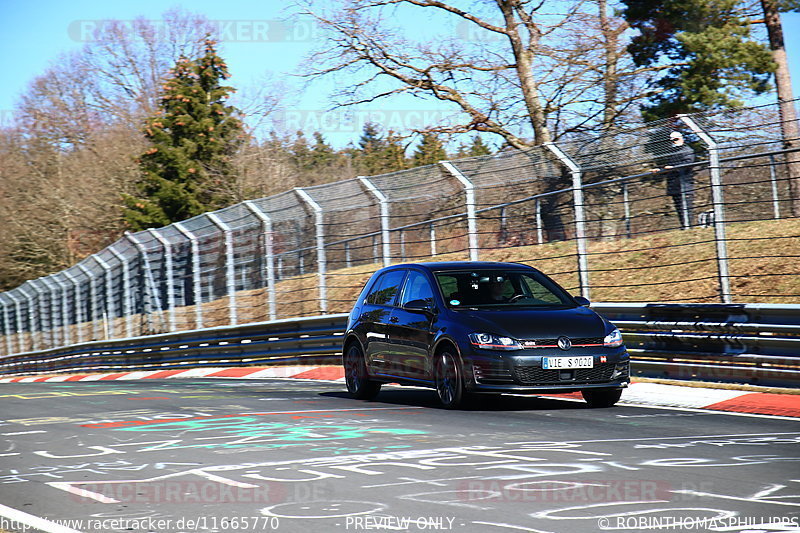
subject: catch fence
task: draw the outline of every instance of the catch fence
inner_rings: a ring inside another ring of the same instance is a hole
[[[800,301],[800,219],[791,213],[800,202],[791,185],[800,180],[797,148],[786,142],[777,105],[731,111],[686,115],[600,135],[580,135],[552,144],[463,159],[375,176],[366,176],[291,190],[267,198],[255,199],[165,227],[126,235],[102,251],[61,272],[31,281],[0,295],[0,353],[15,354],[86,342],[348,311],[364,282],[377,267],[401,262],[440,260],[479,260],[518,261],[538,267],[573,292],[597,300],[619,302],[760,302],[791,303]],[[678,150],[669,133],[681,132],[695,155],[695,163],[681,165],[694,178],[691,192],[668,195],[667,184],[682,167],[667,169]],[[676,198],[689,208],[683,222],[676,211]]]

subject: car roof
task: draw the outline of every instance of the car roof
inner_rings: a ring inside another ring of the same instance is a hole
[[[387,268],[392,268],[415,267],[431,271],[436,271],[480,269],[530,269],[537,270],[534,268],[520,263],[504,262],[461,261],[451,261],[449,262],[426,262],[397,264]]]

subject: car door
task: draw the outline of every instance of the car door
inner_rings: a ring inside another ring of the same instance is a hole
[[[428,360],[429,348],[432,341],[436,315],[432,312],[435,302],[432,284],[423,272],[411,269],[408,274],[397,306],[392,311],[389,328],[389,355],[393,367],[398,369],[398,375],[416,379],[431,379]],[[428,310],[418,309],[421,302],[427,304]]]
[[[363,327],[366,364],[375,372],[384,374],[389,366],[388,354],[389,350],[388,330],[389,322],[393,308],[398,298],[406,272],[405,268],[384,272],[375,282],[367,295],[361,308],[361,314],[359,320]]]

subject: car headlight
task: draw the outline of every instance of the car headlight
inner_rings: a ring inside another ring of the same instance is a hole
[[[623,342],[622,336],[619,330],[616,328],[609,333],[609,334],[605,336],[604,341],[604,346],[613,348],[621,346]]]
[[[507,337],[499,336],[486,333],[473,333],[469,335],[470,343],[477,348],[492,350],[521,350],[522,346],[514,339]]]

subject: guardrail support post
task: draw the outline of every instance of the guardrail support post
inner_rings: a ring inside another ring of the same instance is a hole
[[[249,200],[243,202],[253,215],[261,221],[265,252],[266,262],[267,284],[268,305],[270,321],[277,319],[276,301],[274,243],[274,238],[271,218],[256,204]]]
[[[119,260],[122,268],[123,282],[122,280],[123,290],[122,314],[125,318],[126,328],[126,336],[129,338],[133,336],[133,316],[130,281],[130,272],[128,263],[123,254],[117,251],[112,245],[106,249]]]
[[[720,171],[719,153],[717,145],[713,138],[690,117],[686,115],[679,115],[678,118],[688,126],[706,145],[709,156],[709,168],[714,216],[714,224],[720,294],[722,303],[732,303],[730,282],[725,224],[724,199]]]
[[[56,324],[63,324],[63,320],[61,318],[61,306],[56,304],[58,288],[55,284],[48,279],[50,276],[39,278],[39,281],[48,289],[49,309],[50,338],[52,347],[58,347],[61,341],[61,335],[59,335]],[[55,320],[58,315],[59,320]]]
[[[316,238],[317,262],[319,279],[318,284],[320,303],[320,310],[323,314],[327,313],[328,308],[327,303],[326,271],[326,262],[324,236],[324,228],[323,211],[321,207],[306,191],[301,188],[294,188],[296,193],[314,212],[315,216]]]
[[[147,230],[161,245],[164,252],[164,256],[166,272],[166,284],[167,302],[169,321],[169,332],[177,331],[176,322],[175,300],[173,262],[173,258],[171,244],[168,240],[157,232],[158,231],[152,228]]]
[[[462,184],[465,190],[469,246],[469,253],[470,261],[478,261],[479,255],[479,249],[477,223],[475,201],[475,189],[474,184],[449,161],[440,161],[439,164],[443,167]]]
[[[226,284],[229,300],[229,325],[236,325],[238,322],[238,315],[236,295],[235,274],[235,262],[232,235],[230,227],[226,224],[214,213],[205,213],[209,220],[223,232],[225,243],[226,267]]]
[[[153,305],[153,300],[155,301],[155,305],[161,318],[162,326],[165,324],[161,302],[152,272],[147,252],[143,245],[138,241],[134,235],[126,231],[124,235],[137,250],[142,258],[145,279],[144,310],[148,324],[148,329],[153,330],[151,314]],[[147,292],[147,287],[151,288],[149,298]]]
[[[391,264],[391,248],[389,228],[390,221],[389,206],[388,199],[367,177],[359,176],[358,179],[364,186],[375,198],[378,202],[380,211],[381,232],[383,265],[385,268]]]
[[[572,188],[575,217],[575,226],[578,254],[578,267],[581,296],[589,299],[590,291],[588,271],[587,248],[585,224],[584,199],[583,195],[582,174],[579,166],[556,145],[552,143],[545,143],[546,148],[550,150],[571,172],[573,184]]]
[[[195,328],[199,329],[203,328],[202,291],[202,285],[200,267],[200,256],[198,239],[195,234],[190,231],[180,222],[172,223],[176,229],[189,240],[191,249],[192,261],[192,276],[193,296],[195,308]]]

